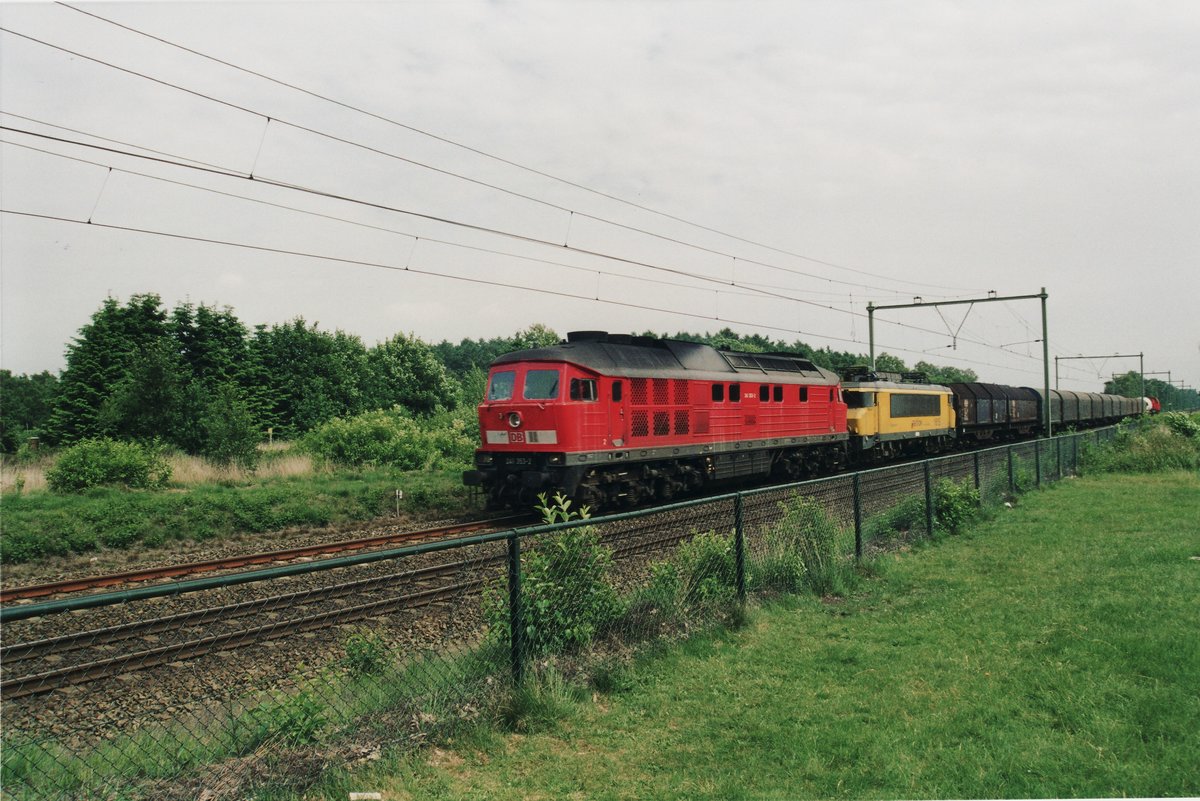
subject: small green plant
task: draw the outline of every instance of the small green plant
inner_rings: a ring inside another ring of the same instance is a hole
[[[941,479],[934,485],[933,494],[935,525],[952,534],[957,534],[978,517],[980,506],[979,493],[970,482],[955,482],[949,479]]]
[[[305,691],[283,701],[269,705],[260,711],[260,723],[265,727],[264,739],[276,737],[287,745],[304,745],[316,742],[322,730],[327,724],[326,707],[312,691]]]
[[[844,532],[828,515],[823,506],[815,499],[796,496],[778,504],[783,517],[764,534],[762,547],[754,568],[753,579],[754,586],[792,592],[806,588],[818,594],[842,594],[853,584],[853,567],[838,548]]]
[[[352,675],[378,675],[383,673],[390,663],[388,645],[378,633],[364,630],[354,632],[347,637],[344,644],[346,653],[345,662]]]
[[[584,645],[621,614],[622,605],[610,578],[613,561],[612,550],[601,543],[598,532],[590,526],[582,526],[554,534],[536,543],[525,553],[521,570],[521,631],[527,654],[537,655],[573,649]],[[506,583],[496,582],[485,592],[484,607],[489,629],[498,640],[508,643],[510,624]],[[587,508],[571,511],[570,501],[560,494],[552,504],[540,495],[542,516],[549,522],[566,522],[573,519],[587,519]]]
[[[162,456],[161,449],[155,446],[102,438],[82,441],[64,451],[54,466],[45,475],[51,490],[60,493],[77,493],[91,488],[110,485],[141,489],[160,489],[166,487],[171,475],[171,467]]]

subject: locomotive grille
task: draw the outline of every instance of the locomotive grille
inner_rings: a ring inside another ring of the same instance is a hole
[[[674,391],[674,403],[677,405],[686,405],[689,401],[689,389],[687,380],[673,379]]]
[[[653,379],[653,387],[654,405],[667,405],[669,401],[668,393],[669,385],[667,379]]]
[[[645,410],[635,410],[632,412],[631,427],[631,435],[634,437],[645,437],[649,435],[649,429],[648,412]]]
[[[665,411],[656,411],[654,414],[654,436],[667,436],[670,432],[670,413]]]
[[[631,381],[631,403],[634,405],[639,405],[643,406],[648,404],[649,397],[647,384],[648,380],[644,378],[633,378]]]

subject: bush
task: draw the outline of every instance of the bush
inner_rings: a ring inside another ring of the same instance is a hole
[[[1083,450],[1080,461],[1081,472],[1153,472],[1177,469],[1195,469],[1200,467],[1200,436],[1192,436],[1193,427],[1200,428],[1191,418],[1177,413],[1166,413],[1129,426],[1121,426],[1113,439],[1099,446],[1087,445]]]
[[[649,582],[632,600],[623,626],[629,633],[644,636],[656,629],[662,632],[685,624],[688,618],[731,613],[736,604],[736,560],[732,535],[721,535],[711,531],[695,534],[682,545],[672,558],[649,564]]]
[[[561,532],[537,543],[523,554],[521,581],[521,626],[528,655],[539,655],[570,650],[586,644],[620,615],[622,606],[610,579],[613,560],[611,550],[601,544],[599,535],[593,528],[585,526]],[[493,585],[485,594],[485,615],[493,636],[503,643],[508,644],[510,619],[507,583]],[[562,520],[573,514],[560,507]]]
[[[1172,411],[1163,414],[1157,419],[1174,433],[1189,439],[1200,440],[1200,419],[1182,412]]]
[[[938,527],[952,534],[957,534],[978,516],[980,507],[979,491],[968,481],[960,483],[947,479],[940,479],[933,488],[933,496],[935,523]]]
[[[843,532],[836,522],[830,519],[822,505],[814,499],[797,496],[779,504],[783,517],[764,535],[762,555],[756,563],[753,578],[754,586],[794,592],[806,587],[817,594],[841,594],[853,583],[853,565],[838,551]]]
[[[51,490],[62,493],[79,492],[98,486],[118,486],[143,489],[160,489],[166,486],[171,476],[171,468],[162,455],[159,447],[103,438],[82,441],[63,452],[54,466],[45,475]]]
[[[473,455],[474,443],[469,434],[469,428],[461,418],[451,413],[443,413],[427,418],[414,418],[399,406],[389,410],[376,410],[348,418],[335,418],[317,427],[302,438],[300,448],[319,460],[339,465],[357,467],[390,466],[405,470],[438,469],[469,464]]]
[[[347,637],[344,645],[346,653],[345,663],[353,676],[382,674],[390,662],[388,645],[378,633],[367,631],[356,631]]]

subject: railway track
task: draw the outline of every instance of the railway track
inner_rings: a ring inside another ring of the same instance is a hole
[[[411,532],[405,532],[327,543],[321,543],[287,549],[181,564],[146,568],[126,572],[72,579],[0,590],[0,604],[116,586],[141,583],[202,573],[236,569],[247,566],[284,563],[319,556],[350,552],[403,543],[473,532],[488,527],[501,527],[529,519],[524,515],[508,515],[484,520]]]
[[[507,555],[499,550],[470,559],[449,561],[410,570],[160,617],[3,647],[0,653],[5,675],[0,682],[0,693],[8,700],[44,693],[67,686],[91,682],[222,651],[227,651],[367,618],[430,606],[444,600],[477,594],[489,579],[500,575]],[[629,560],[675,546],[693,534],[676,528],[665,534],[652,532],[658,524],[629,525],[606,539],[616,560]],[[230,630],[204,636],[187,636],[200,627],[232,626]],[[263,617],[291,611],[300,613],[263,623]],[[329,609],[330,603],[349,598],[359,601]],[[124,653],[107,655],[125,645]],[[76,658],[83,660],[72,664],[59,664]],[[320,611],[304,612],[311,607],[323,607]],[[159,645],[163,637],[176,639]],[[383,597],[369,598],[374,593],[384,593]]]

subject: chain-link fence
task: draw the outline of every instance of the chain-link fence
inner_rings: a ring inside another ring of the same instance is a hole
[[[1083,442],[1099,443],[1112,435],[1104,430],[1013,445],[594,519],[566,522],[127,591],[4,608],[0,675],[3,709],[2,795],[4,799],[219,799],[251,796],[256,785],[302,789],[328,768],[376,760],[384,750],[417,745],[483,715],[508,714],[518,687],[552,680],[612,683],[647,644],[683,638],[693,632],[738,618],[746,600],[802,591],[834,596],[850,585],[856,562],[915,539],[959,530],[983,507],[1007,503],[1018,493],[1076,472]],[[571,512],[549,503],[559,522]]]

